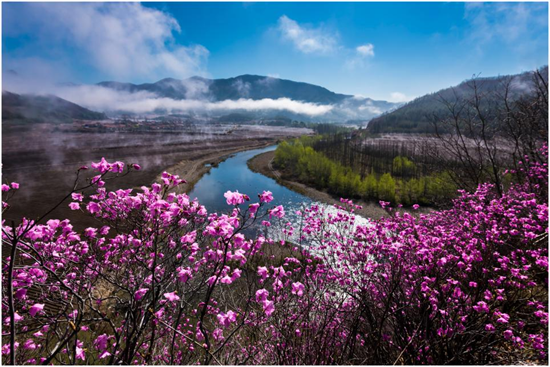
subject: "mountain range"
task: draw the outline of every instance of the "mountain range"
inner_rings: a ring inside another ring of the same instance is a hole
[[[272,99],[287,98],[292,100],[320,104],[336,104],[353,97],[352,95],[338,94],[316,85],[277,78],[254,75],[243,75],[225,79],[208,79],[200,77],[193,77],[182,80],[171,78],[166,78],[154,83],[135,84],[112,81],[99,82],[95,85],[121,91],[133,93],[143,91],[154,93],[160,97],[170,98],[178,100],[189,99],[201,99],[205,98],[211,101],[238,100],[242,98],[256,100],[268,98]]]
[[[252,120],[280,117],[303,121],[340,122],[351,120],[364,123],[381,114],[396,108],[401,104],[333,92],[321,86],[266,76],[252,75],[242,75],[237,77],[222,79],[209,79],[195,76],[185,79],[166,78],[153,83],[134,84],[116,81],[105,81],[91,85],[68,83],[58,84],[48,92],[84,107],[113,117],[121,114],[148,115],[163,115],[178,114],[192,117],[196,116],[219,119],[224,116],[237,114],[248,116]],[[13,72],[7,75],[13,82],[4,84],[18,86],[19,73]]]
[[[198,117],[230,122],[237,120],[241,122],[280,118],[303,121],[326,122],[344,122],[351,121],[355,124],[368,124],[368,129],[375,133],[388,132],[423,133],[432,131],[429,116],[445,113],[445,108],[439,99],[468,98],[474,94],[467,80],[456,86],[420,97],[406,104],[396,103],[337,93],[316,85],[271,77],[252,75],[243,75],[232,78],[222,79],[209,79],[198,77],[183,79],[166,78],[153,83],[136,84],[113,81],[105,81],[93,85],[65,84],[59,87],[56,94],[65,99],[50,95],[19,95],[3,91],[3,120],[28,118],[33,121],[68,121],[73,118],[84,119],[100,119],[124,114],[165,116],[175,114],[184,117]],[[517,75],[476,79],[481,93],[490,93],[498,90],[507,78],[513,79],[510,98],[517,98],[529,92],[528,87],[532,72]],[[541,70],[548,75],[548,67]]]
[[[259,118],[268,118],[276,115],[301,120],[314,120],[343,122],[347,120],[358,120],[367,121],[382,113],[396,108],[402,104],[337,93],[316,85],[277,78],[255,75],[242,75],[236,77],[224,79],[208,79],[200,77],[193,77],[181,80],[170,78],[166,78],[154,83],[137,84],[108,81],[97,83],[96,86],[106,88],[125,93],[149,93],[159,98],[166,98],[180,101],[184,100],[205,101],[212,103],[228,101],[250,100],[254,101],[287,99],[292,101],[330,107],[330,111],[325,113],[313,116],[288,109],[255,109],[253,115]],[[219,111],[226,114],[237,112],[251,114],[245,108],[239,109],[237,104],[232,110]],[[160,109],[154,112],[167,112]]]

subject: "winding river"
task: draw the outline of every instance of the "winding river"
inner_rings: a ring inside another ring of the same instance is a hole
[[[216,212],[221,213],[226,212],[231,208],[227,204],[223,194],[228,190],[233,191],[237,190],[241,193],[247,194],[251,198],[251,202],[258,202],[257,194],[264,190],[272,192],[274,199],[269,206],[283,205],[287,213],[294,213],[304,203],[308,205],[312,203],[311,199],[288,189],[270,178],[250,170],[247,165],[248,160],[259,154],[270,151],[275,150],[277,146],[271,146],[264,148],[251,150],[240,152],[220,163],[218,167],[214,167],[196,183],[193,189],[188,195],[192,198],[198,197],[200,203],[206,207],[209,213]]]

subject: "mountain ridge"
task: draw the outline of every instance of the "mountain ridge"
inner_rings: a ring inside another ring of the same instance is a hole
[[[196,97],[205,97],[212,101],[235,100],[242,98],[257,100],[268,98],[276,99],[281,98],[287,98],[298,101],[322,104],[332,104],[339,103],[348,98],[352,98],[354,96],[333,92],[324,87],[308,83],[266,76],[250,74],[244,74],[238,76],[227,78],[210,79],[197,76],[184,79],[179,79],[168,77],[152,83],[144,83],[138,84],[114,81],[103,81],[95,84],[96,85],[121,91],[125,91],[133,93],[141,91],[153,92],[159,96],[181,100]],[[191,89],[198,89],[202,94],[192,93]],[[368,97],[364,99],[374,101]]]

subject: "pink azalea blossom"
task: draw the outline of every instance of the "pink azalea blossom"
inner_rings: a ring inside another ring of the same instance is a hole
[[[35,304],[29,309],[29,314],[33,317],[35,317],[37,314],[42,312],[44,308],[45,305],[43,304],[37,304],[39,303]]]
[[[263,193],[261,194],[259,194],[260,202],[267,203],[271,202],[273,200],[273,196],[271,191],[263,191]]]
[[[144,295],[150,290],[146,288],[142,288],[135,292],[134,297],[137,301],[141,300],[144,296]]]
[[[224,195],[225,198],[228,205],[238,205],[244,203],[245,199],[244,195],[239,193],[238,191],[232,192],[231,191],[227,191]]]
[[[299,297],[302,297],[304,293],[304,286],[302,283],[298,282],[294,283],[292,283],[292,290],[291,292]]]
[[[170,301],[173,302],[179,301],[180,299],[180,297],[175,293],[177,292],[173,292],[169,293],[164,293],[164,297]]]
[[[269,215],[270,220],[272,216],[278,217],[279,218],[283,218],[285,214],[285,213],[284,209],[282,205],[280,205],[270,210]]]

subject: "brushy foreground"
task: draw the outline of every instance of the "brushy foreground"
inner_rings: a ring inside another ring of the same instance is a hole
[[[135,193],[131,190],[106,191],[104,181],[140,167],[103,161],[90,165],[100,173],[81,187],[78,180],[69,196],[71,209],[87,211],[102,224],[77,234],[68,220],[30,221],[24,219],[20,224],[2,223],[4,250],[2,268],[3,362],[7,364],[477,364],[547,363],[548,333],[548,219],[547,162],[522,162],[524,180],[499,196],[490,184],[481,185],[474,193],[461,192],[452,209],[416,217],[388,208],[393,216],[363,225],[356,223],[355,204],[345,199],[337,210],[315,205],[300,212],[300,223],[286,223],[284,207],[271,205],[271,192],[262,192],[256,201],[241,193],[228,191],[225,196],[230,209],[227,214],[211,213],[186,195],[170,192],[184,180],[164,172],[162,181]],[[20,185],[2,185],[6,202]],[[242,233],[255,224],[261,228],[253,239]],[[95,188],[94,195],[83,196],[84,189]]]

